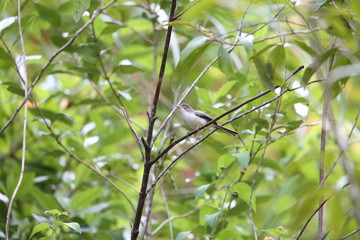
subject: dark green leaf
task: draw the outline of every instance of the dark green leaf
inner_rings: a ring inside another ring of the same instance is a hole
[[[9,62],[9,65],[13,63],[14,61],[13,57],[11,56],[13,55],[11,55],[1,47],[0,48],[0,59],[1,59],[7,62],[8,64]]]
[[[45,20],[49,22],[52,26],[53,27],[60,27],[61,23],[61,19],[59,14],[58,11],[54,10],[54,9],[44,5],[40,4],[34,4],[35,8],[38,12],[40,17]]]

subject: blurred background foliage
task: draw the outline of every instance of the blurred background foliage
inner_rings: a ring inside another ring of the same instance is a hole
[[[360,227],[359,200],[354,187],[360,184],[359,125],[356,121],[360,100],[359,63],[360,35],[360,4],[358,0],[329,1],[239,0],[204,0],[196,1],[178,0],[176,12],[179,17],[172,23],[173,33],[158,109],[157,130],[181,95],[215,57],[219,58],[201,78],[184,102],[214,117],[268,89],[274,90],[230,114],[229,120],[277,96],[280,91],[274,87],[298,89],[284,93],[280,101],[275,101],[232,122],[232,127],[242,134],[237,138],[216,132],[182,158],[155,187],[151,208],[152,213],[145,237],[151,239],[254,239],[254,227],[260,240],[270,235],[275,239],[289,239],[296,237],[319,205],[320,200],[330,198],[325,206],[324,227],[325,239],[338,239]],[[126,110],[139,137],[145,136],[148,122],[146,111],[150,109],[162,56],[170,4],[169,0],[145,1],[117,1],[105,10],[80,34],[76,33],[93,15],[97,9],[110,1],[83,0],[33,1],[21,1],[21,20],[25,43],[27,71],[31,83],[56,51],[74,35],[78,35],[74,42],[56,57],[33,90],[31,100],[25,103],[29,106],[25,176],[14,205],[10,229],[11,239],[28,239],[34,227],[41,222],[54,223],[54,217],[44,212],[55,208],[70,214],[60,218],[65,222],[78,222],[82,234],[65,225],[54,230],[58,239],[128,239],[142,177],[143,162],[139,147],[123,116],[122,106]],[[1,17],[0,69],[0,127],[4,126],[24,98],[24,89],[16,70],[21,52],[16,2],[5,0],[0,2]],[[21,112],[0,136],[0,238],[4,238],[7,206],[20,174],[23,118]],[[167,129],[158,137],[153,150],[154,157],[173,139],[184,135],[188,130],[180,126],[179,116],[175,114]],[[197,139],[191,138],[175,146],[155,168],[155,175]],[[316,239],[318,222],[314,216],[300,239]],[[324,152],[324,173],[329,176],[323,184],[319,184],[319,163]],[[98,169],[125,194],[119,191],[83,163]],[[49,228],[35,234],[31,239],[50,238],[53,233]],[[326,151],[321,151],[322,126],[326,135]],[[304,69],[285,82],[284,78],[303,65]],[[329,112],[323,123],[324,105],[328,105]],[[357,232],[345,239],[360,239]]]

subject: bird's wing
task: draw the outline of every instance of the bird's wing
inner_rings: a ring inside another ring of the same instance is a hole
[[[207,120],[205,121],[210,121],[213,119],[211,117],[200,111],[195,111],[195,113],[194,111],[195,115],[201,118]]]

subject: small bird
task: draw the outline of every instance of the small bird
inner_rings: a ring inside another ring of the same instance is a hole
[[[183,103],[178,106],[182,119],[186,125],[194,129],[196,129],[204,125],[208,122],[212,120],[212,118],[204,113],[203,112],[194,110],[193,108],[188,105]],[[234,136],[238,135],[238,132],[229,129],[219,125],[215,122],[214,121],[213,126],[226,132]]]

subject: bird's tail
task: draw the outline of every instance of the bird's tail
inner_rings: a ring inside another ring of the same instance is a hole
[[[220,129],[234,136],[237,136],[238,134],[238,132],[232,130],[219,125],[216,125],[216,128]]]

